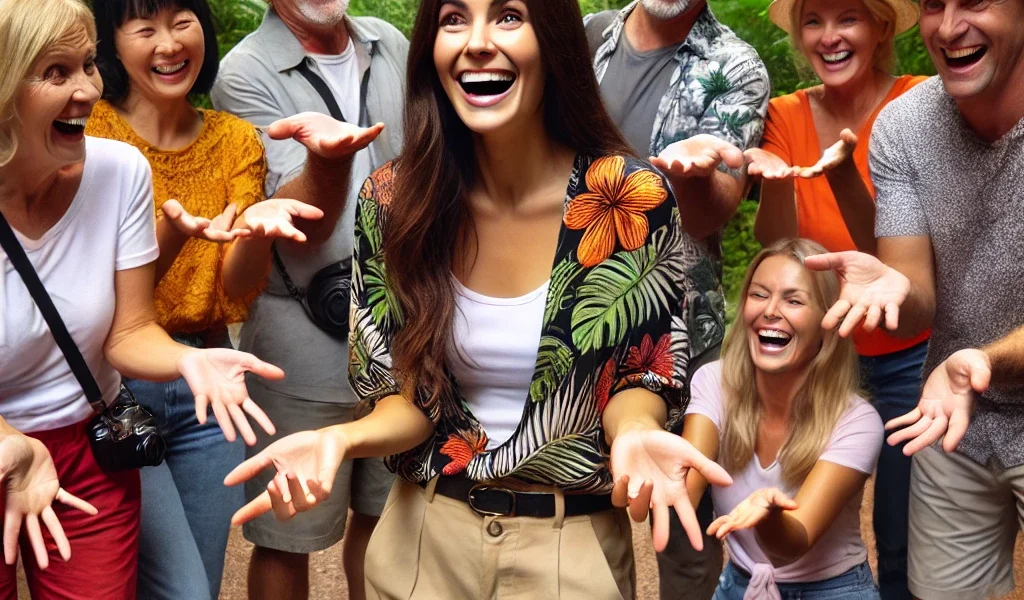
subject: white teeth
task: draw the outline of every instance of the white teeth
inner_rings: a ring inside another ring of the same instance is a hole
[[[955,50],[950,50],[944,49],[943,51],[948,58],[957,59],[968,57],[982,50],[984,46],[976,46]]]
[[[758,335],[763,337],[784,340],[790,339],[790,335],[789,335],[784,332],[776,330],[767,329],[763,329],[758,331]]]
[[[187,61],[183,61],[175,65],[162,65],[154,67],[154,70],[162,74],[171,74],[178,71],[185,66],[186,62]]]
[[[852,54],[849,50],[836,53],[828,54],[822,54],[824,61],[828,63],[833,63],[840,62],[844,60]]]
[[[78,118],[70,118],[56,119],[56,121],[65,124],[78,127],[85,127],[87,122],[87,117],[80,117]]]
[[[460,77],[460,81],[463,83],[473,83],[497,81],[513,81],[516,77],[510,73],[498,72],[463,72]]]

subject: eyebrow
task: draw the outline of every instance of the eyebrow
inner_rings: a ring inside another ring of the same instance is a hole
[[[443,0],[438,8],[443,7],[446,5],[453,5],[463,10],[468,10],[468,6],[464,0]],[[507,3],[510,0],[491,0],[490,7],[491,9],[495,6]]]

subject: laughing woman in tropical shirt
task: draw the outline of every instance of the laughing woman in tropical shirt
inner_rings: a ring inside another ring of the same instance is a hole
[[[235,515],[238,522],[270,510],[285,519],[324,500],[343,459],[384,455],[399,477],[366,553],[366,578],[369,597],[495,597],[513,589],[530,597],[615,598],[634,596],[631,532],[623,506],[638,520],[654,510],[654,546],[666,546],[669,508],[676,508],[695,546],[703,542],[684,487],[684,473],[692,466],[723,486],[731,483],[728,475],[663,426],[682,407],[689,338],[678,307],[691,284],[683,269],[691,249],[682,233],[676,204],[663,177],[631,154],[601,104],[597,83],[587,64],[587,46],[576,0],[430,0],[422,2],[411,42],[404,154],[365,182],[357,208],[349,373],[354,390],[374,410],[360,421],[283,438],[239,467],[226,480],[236,484],[273,465],[278,472],[265,494]]]

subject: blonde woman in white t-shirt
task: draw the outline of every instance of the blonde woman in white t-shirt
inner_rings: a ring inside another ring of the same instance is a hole
[[[201,421],[211,407],[221,426],[250,431],[247,415],[272,434],[275,428],[247,395],[245,373],[280,379],[284,372],[247,354],[227,349],[196,349],[176,343],[156,323],[152,296],[157,249],[149,163],[136,149],[121,143],[84,136],[85,123],[103,88],[95,63],[95,28],[90,10],[79,0],[3,0],[0,4],[0,46],[5,50],[0,66],[0,208],[71,334],[107,402],[117,400],[121,376],[165,382],[183,376],[195,395]],[[19,542],[28,551],[22,556],[33,598],[83,598],[134,599],[139,525],[139,470],[103,471],[92,453],[85,429],[94,412],[8,254],[0,252],[0,474],[5,566],[0,564],[0,598],[16,595],[15,565]],[[56,547],[62,561],[48,555],[47,546]]]
[[[762,251],[750,265],[741,293],[737,320],[725,338],[722,359],[700,369],[693,378],[683,434],[697,449],[726,468],[735,480],[731,487],[713,487],[712,494],[717,518],[707,533],[728,541],[730,560],[716,589],[715,600],[799,597],[806,600],[878,598],[859,528],[859,510],[864,483],[873,470],[882,444],[883,429],[880,417],[858,394],[858,362],[852,342],[820,327],[825,312],[838,298],[839,282],[833,273],[812,272],[802,265],[805,257],[826,251],[818,244],[804,239],[784,239]],[[686,477],[691,500],[697,502],[708,483],[693,469]]]

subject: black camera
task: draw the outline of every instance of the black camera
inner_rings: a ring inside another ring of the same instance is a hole
[[[346,340],[349,332],[349,316],[351,296],[351,268],[342,261],[326,266],[315,273],[306,290],[303,304],[310,319],[323,331],[339,339]]]
[[[117,402],[116,402],[90,421],[87,433],[96,462],[104,472],[112,472],[158,465],[162,463],[166,450],[166,442],[158,431],[156,419],[146,408],[138,404],[130,390],[122,384]]]

